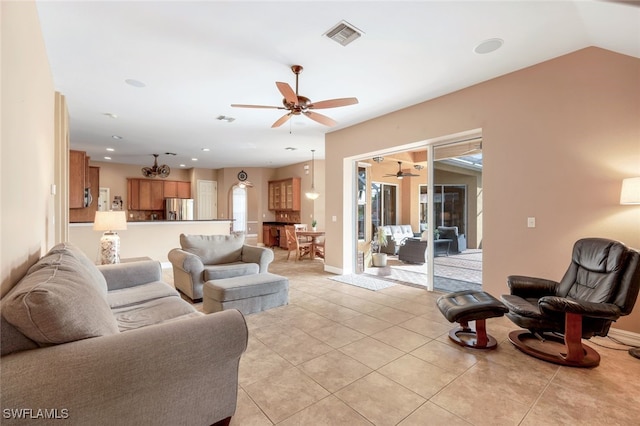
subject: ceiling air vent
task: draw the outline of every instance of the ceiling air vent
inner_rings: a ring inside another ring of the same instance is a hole
[[[361,36],[364,33],[352,25],[345,21],[342,21],[325,33],[327,37],[343,46],[347,45]]]

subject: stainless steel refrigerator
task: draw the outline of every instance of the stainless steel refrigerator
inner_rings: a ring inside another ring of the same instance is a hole
[[[165,198],[165,220],[194,220],[194,199],[170,198]]]

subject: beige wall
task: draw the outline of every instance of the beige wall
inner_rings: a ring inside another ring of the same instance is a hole
[[[0,27],[2,44],[1,53],[1,103],[0,202],[0,260],[2,277],[0,294],[4,294],[23,276],[29,266],[55,243],[54,220],[56,196],[51,195],[51,185],[55,183],[54,103],[55,97],[53,82],[34,2],[11,2],[1,1],[0,5],[1,23]]]
[[[483,139],[483,238],[484,258],[483,287],[496,297],[507,292],[506,275],[521,274],[560,279],[569,264],[572,245],[579,238],[593,236],[617,239],[640,249],[640,207],[618,205],[622,178],[640,175],[640,59],[622,55],[596,48],[587,48],[355,126],[328,134],[326,138],[326,187],[342,187],[344,158],[481,128]],[[343,269],[343,196],[337,191],[327,198],[327,214],[337,216],[338,220],[327,227],[327,268]],[[631,315],[618,320],[616,328],[640,333],[640,306]],[[537,227],[532,229],[526,226],[529,215],[536,217]]]

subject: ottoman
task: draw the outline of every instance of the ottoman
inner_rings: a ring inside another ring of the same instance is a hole
[[[437,299],[437,304],[439,309],[449,322],[455,322],[459,323],[460,327],[452,329],[449,333],[450,339],[460,345],[478,349],[494,349],[497,345],[497,340],[486,333],[486,319],[489,318],[502,316],[508,312],[508,308],[501,302],[486,292],[471,290],[466,290],[443,295]],[[471,330],[468,324],[469,321],[475,321],[475,332]]]
[[[287,278],[272,273],[261,273],[222,279],[211,280],[204,283],[203,292],[203,313],[211,313],[228,309],[237,309],[245,315],[288,304],[288,292],[289,284]]]

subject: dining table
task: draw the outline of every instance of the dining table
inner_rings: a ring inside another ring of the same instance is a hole
[[[310,258],[311,260],[315,259],[316,251],[316,247],[318,242],[317,238],[325,235],[325,231],[316,231],[296,230],[296,236],[308,237],[311,239],[310,244],[311,242]]]

